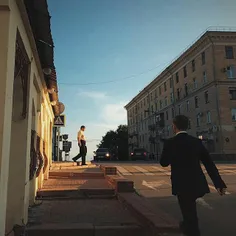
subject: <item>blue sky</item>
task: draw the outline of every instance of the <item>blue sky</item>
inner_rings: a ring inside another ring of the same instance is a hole
[[[86,125],[86,131],[88,142],[88,156],[91,157],[99,140],[109,129],[114,129],[120,124],[126,124],[126,113],[123,107],[130,100],[162,70],[173,59],[177,56],[204,31],[211,26],[235,27],[236,17],[236,7],[235,0],[132,0],[48,0],[49,9],[51,16],[52,32],[55,45],[55,62],[59,87],[59,97],[66,107],[65,113],[67,118],[66,128],[61,131],[69,134],[70,140],[76,140],[77,131],[82,124]],[[77,144],[73,141],[72,156],[78,151]],[[110,80],[118,80],[114,83],[102,83]],[[87,83],[96,83],[98,84],[83,85]],[[125,78],[135,75],[135,77],[125,79]]]

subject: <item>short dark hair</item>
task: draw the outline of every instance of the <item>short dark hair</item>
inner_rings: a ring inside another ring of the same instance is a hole
[[[82,124],[81,129],[84,129],[86,127],[83,125]]]
[[[183,115],[179,115],[177,116],[173,119],[173,123],[176,127],[178,129],[181,131],[186,131],[188,129],[189,123],[189,118]]]

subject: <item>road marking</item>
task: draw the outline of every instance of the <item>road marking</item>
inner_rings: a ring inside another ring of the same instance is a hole
[[[199,205],[203,205],[202,206],[207,208],[211,210],[213,210],[213,206],[212,208],[203,198],[198,198],[196,201]]]
[[[152,176],[156,174],[150,172],[143,168],[138,166],[134,166],[132,167],[146,175]]]
[[[161,167],[153,166],[151,167],[154,169],[159,170],[159,171],[164,173],[165,174],[169,176],[171,175],[171,172],[169,171],[167,171]]]
[[[143,180],[142,182],[142,186],[143,185],[154,190],[157,190],[157,188],[165,184],[168,184],[166,182],[162,180],[158,181],[146,182],[148,181]]]
[[[216,188],[214,186],[210,185],[209,184],[209,188],[217,192]],[[226,190],[226,195],[230,195],[231,193],[227,191]]]
[[[129,176],[133,174],[131,173],[127,170],[124,168],[120,166],[116,166],[117,170],[123,175],[126,176],[124,175]]]
[[[229,174],[236,174],[236,170],[225,170],[223,171]]]

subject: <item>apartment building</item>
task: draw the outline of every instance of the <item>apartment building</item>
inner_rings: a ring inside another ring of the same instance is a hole
[[[156,156],[161,152],[163,144],[163,139],[173,136],[172,127],[172,120],[175,115],[182,114],[188,116],[190,120],[188,133],[201,139],[211,153],[218,154],[236,154],[236,147],[234,141],[236,138],[236,32],[227,31],[207,31],[180,56],[175,60],[126,105],[129,134],[129,143],[130,151],[136,147],[142,147]]]

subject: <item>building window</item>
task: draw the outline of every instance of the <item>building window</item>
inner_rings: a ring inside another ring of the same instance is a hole
[[[153,99],[152,92],[151,94],[150,92],[151,102]]]
[[[203,51],[201,55],[202,65],[205,65],[206,61],[205,55],[205,51],[204,53]]]
[[[236,87],[231,87],[230,89],[229,87],[230,100],[236,100]]]
[[[233,46],[225,46],[225,49],[226,59],[233,59],[234,57]]]
[[[198,113],[197,118],[197,127],[201,126],[200,125],[200,115]]]
[[[175,112],[174,108],[170,109],[172,110],[172,118],[176,117],[175,116]]]
[[[177,92],[177,98],[179,101],[180,97],[180,89],[178,87]]]
[[[197,82],[196,78],[193,78],[193,88],[194,90],[197,89],[198,85],[197,87]]]
[[[185,65],[183,68],[184,74],[184,78],[188,77],[187,76],[187,69]]]
[[[170,134],[170,126],[168,124],[167,129],[167,136],[171,135]]]
[[[179,83],[179,75],[177,71],[176,76],[176,83]]]
[[[181,113],[181,109],[182,105],[180,105],[182,104],[178,105],[178,112],[180,116]]]
[[[169,105],[168,104],[168,99],[169,98],[165,97],[165,106]]]
[[[189,100],[187,101],[186,102],[186,111],[189,112],[189,108],[190,104]]]
[[[155,106],[155,110],[158,111],[158,103],[156,101]]]
[[[159,94],[160,96],[162,92],[161,89],[161,85],[159,88]]]
[[[168,90],[167,89],[167,86],[165,81],[164,83],[164,91]]]
[[[155,98],[157,98],[157,88],[155,91]]]
[[[174,87],[173,86],[173,79],[171,77],[170,82],[170,88]]]
[[[171,101],[172,104],[174,101],[174,94],[173,91],[170,95]]]
[[[207,81],[207,74],[205,70],[203,73],[203,83],[206,83]]]
[[[192,72],[196,71],[195,70],[195,60],[192,60]]]
[[[160,100],[160,109],[162,109],[163,103],[162,105],[162,100]]]
[[[169,114],[167,110],[166,112],[166,120],[170,119],[169,118]]]
[[[209,96],[208,91],[205,91],[204,96],[206,105],[208,102],[209,104]]]
[[[207,113],[207,124],[210,124],[211,122],[211,112],[209,110]]]
[[[196,96],[195,99],[195,108],[198,108],[199,106],[198,96]]]
[[[185,96],[188,96],[188,86],[186,82],[185,85]]]
[[[236,108],[232,108],[234,109],[231,109],[232,119],[232,121],[236,121]]]
[[[152,104],[151,109],[152,114],[154,112],[154,108]]]
[[[233,65],[229,66],[227,68],[227,78],[230,79],[235,79],[236,77],[236,67]]]
[[[191,120],[189,118],[188,123],[188,128],[190,131],[191,127]]]

